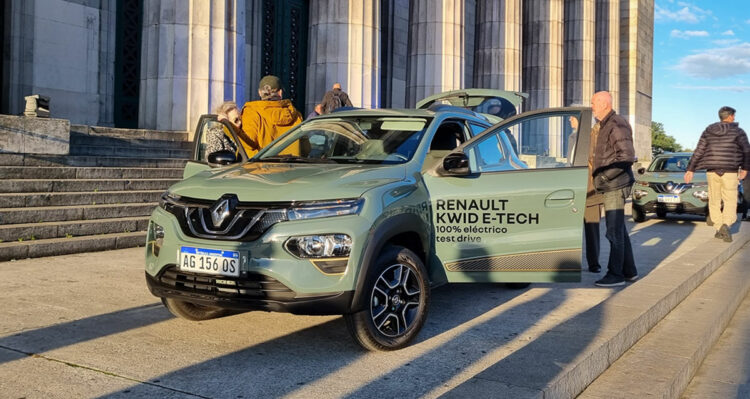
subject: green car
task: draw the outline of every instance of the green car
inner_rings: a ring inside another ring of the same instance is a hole
[[[583,213],[587,180],[587,155],[575,148],[588,148],[591,109],[579,107],[541,110],[510,116],[503,120],[472,111],[490,100],[486,90],[437,96],[418,109],[348,110],[313,118],[290,130],[252,158],[228,151],[205,154],[206,135],[222,131],[234,133],[213,116],[203,116],[196,133],[195,159],[186,166],[184,180],[168,188],[149,223],[145,264],[147,285],[174,315],[192,320],[205,320],[248,309],[311,315],[342,314],[354,339],[369,350],[394,350],[405,346],[419,333],[428,313],[431,289],[447,283],[495,282],[523,288],[532,282],[580,282]],[[494,96],[519,106],[520,94],[494,91]]]
[[[655,213],[660,218],[665,218],[668,213],[703,215],[709,218],[708,203],[708,188],[705,170],[697,170],[691,183],[684,183],[684,174],[691,156],[692,152],[680,152],[676,153],[663,153],[655,156],[648,168],[637,169],[636,180],[632,193],[632,214],[634,222],[641,222],[645,221],[647,213]],[[747,207],[743,197],[743,189],[740,184],[738,192],[737,212],[742,214],[741,219],[746,216]]]

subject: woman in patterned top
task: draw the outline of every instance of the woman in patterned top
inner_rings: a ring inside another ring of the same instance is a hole
[[[209,154],[223,150],[229,150],[237,154],[237,146],[230,132],[228,132],[224,126],[217,125],[216,128],[210,129],[210,132],[206,138],[206,147],[205,154]],[[235,131],[239,131],[242,124],[238,107],[234,101],[225,101],[215,111],[219,121],[226,120],[234,127]]]

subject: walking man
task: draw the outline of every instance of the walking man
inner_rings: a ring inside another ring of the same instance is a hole
[[[593,183],[596,191],[603,194],[603,203],[605,211],[606,237],[610,244],[610,251],[607,274],[595,283],[597,286],[608,287],[624,285],[626,281],[635,281],[638,277],[631,244],[625,223],[624,210],[625,201],[630,195],[634,180],[632,165],[635,159],[631,127],[625,119],[615,113],[612,107],[612,98],[610,92],[602,91],[594,94],[592,98],[592,111],[599,125],[594,154],[592,171]]]
[[[722,239],[726,242],[733,241],[728,227],[736,221],[737,217],[738,179],[744,179],[750,167],[750,145],[746,134],[735,121],[735,109],[724,105],[718,112],[720,121],[710,125],[705,129],[688,164],[684,179],[686,183],[690,183],[696,168],[706,169],[709,195],[709,216],[717,231],[714,238]],[[723,200],[723,212],[721,206]]]

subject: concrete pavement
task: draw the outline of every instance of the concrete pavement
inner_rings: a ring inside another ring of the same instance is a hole
[[[713,232],[699,218],[669,218],[665,220],[652,219],[630,228],[641,280],[618,289],[595,288],[592,283],[601,276],[585,272],[581,284],[537,284],[517,292],[495,284],[452,285],[435,290],[427,323],[413,346],[391,353],[366,353],[352,342],[340,317],[309,317],[275,313],[252,312],[210,321],[194,323],[173,318],[147,290],[143,279],[142,248],[0,263],[0,294],[4,305],[0,310],[0,397],[144,397],[203,397],[230,398],[279,397],[466,397],[572,397],[585,387],[706,278],[750,238],[750,223],[738,224],[732,245],[713,239]]]

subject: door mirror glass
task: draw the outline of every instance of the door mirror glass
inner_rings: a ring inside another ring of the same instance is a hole
[[[443,160],[442,166],[438,168],[438,174],[442,176],[466,176],[470,174],[469,163],[469,158],[462,152],[455,152],[446,156]]]
[[[234,152],[230,150],[218,150],[220,151],[213,152],[208,155],[207,159],[209,164],[227,165],[232,164],[237,162],[237,158]]]

